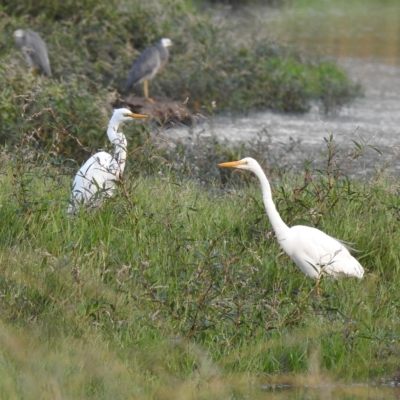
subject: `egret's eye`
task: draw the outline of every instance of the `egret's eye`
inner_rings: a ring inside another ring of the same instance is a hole
[[[124,117],[128,117],[131,115],[127,113],[124,113],[123,115]]]

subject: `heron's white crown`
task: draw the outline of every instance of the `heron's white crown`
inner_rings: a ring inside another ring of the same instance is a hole
[[[168,38],[162,38],[161,41],[161,45],[164,47],[169,47],[173,45],[173,42]]]
[[[17,29],[19,30],[15,30],[13,34],[14,37],[23,37],[24,35],[24,30],[22,29]]]

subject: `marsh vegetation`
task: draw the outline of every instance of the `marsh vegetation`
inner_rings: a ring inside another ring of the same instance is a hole
[[[98,210],[82,211],[72,219],[66,215],[74,169],[58,162],[55,151],[43,152],[28,137],[22,137],[21,145],[11,151],[2,151],[0,280],[2,324],[2,378],[0,382],[3,394],[25,398],[52,398],[58,392],[65,398],[178,398],[228,397],[235,391],[246,393],[246,385],[297,384],[340,381],[376,382],[396,376],[398,363],[396,310],[399,299],[398,206],[398,181],[380,174],[368,181],[358,182],[345,178],[347,168],[369,147],[361,142],[339,151],[334,138],[327,138],[325,168],[317,170],[306,167],[299,175],[276,170],[264,160],[263,164],[271,180],[278,209],[288,225],[303,224],[317,227],[332,235],[351,242],[358,251],[355,255],[368,272],[362,281],[347,279],[322,281],[322,297],[317,297],[315,282],[304,276],[280,250],[265,214],[258,183],[252,176],[245,174],[211,176],[178,151],[172,159],[154,149],[150,140],[129,158],[127,170],[117,196],[110,199]],[[204,141],[198,141],[197,154],[208,154],[202,168],[228,157],[237,158],[242,148],[210,154]],[[248,148],[245,154],[258,156],[254,149]],[[213,149],[219,148],[214,138]]]
[[[151,1],[69,2],[54,0],[33,3],[29,1],[4,3],[0,24],[1,37],[0,54],[2,61],[0,68],[0,142],[12,143],[14,134],[22,131],[40,131],[39,136],[45,144],[54,137],[54,130],[40,114],[41,110],[51,107],[57,111],[57,117],[65,122],[75,136],[79,136],[85,146],[101,147],[103,137],[98,135],[98,122],[107,120],[110,112],[110,104],[121,96],[127,95],[123,89],[132,62],[145,47],[156,42],[160,37],[169,37],[175,42],[168,67],[151,82],[151,94],[187,103],[188,108],[194,113],[199,112],[207,116],[211,113],[227,111],[244,112],[251,109],[270,109],[285,112],[306,112],[313,102],[319,102],[324,109],[336,109],[361,93],[360,87],[349,79],[341,68],[334,63],[318,58],[309,59],[267,38],[244,35],[222,14],[209,11],[197,12],[192,4],[183,0],[165,1]],[[42,79],[38,82],[29,72],[12,39],[12,33],[16,28],[27,27],[40,33],[47,43],[54,79]],[[82,161],[84,155],[75,149],[74,143],[66,139],[60,145],[66,156]],[[22,124],[21,109],[33,117]],[[135,91],[141,95],[142,89],[139,84]]]
[[[316,60],[311,61],[271,42],[234,40],[230,28],[210,14],[198,12],[190,2],[89,2],[71,2],[3,2],[1,19],[0,110],[1,126],[0,223],[0,392],[4,398],[29,399],[144,399],[221,399],[265,396],[265,390],[287,384],[301,386],[305,384],[397,381],[400,356],[398,307],[400,302],[399,187],[397,178],[385,173],[383,166],[369,179],[357,180],[348,177],[350,167],[375,149],[368,142],[327,135],[320,149],[325,161],[317,168],[306,161],[299,172],[275,168],[276,151],[262,135],[259,142],[230,144],[217,138],[194,137],[190,145],[168,138],[168,131],[145,123],[124,126],[129,148],[126,171],[115,195],[96,210],[82,210],[73,218],[66,215],[73,177],[82,160],[100,147],[107,147],[105,128],[110,115],[110,103],[123,83],[132,60],[139,50],[163,36],[179,38],[170,66],[150,85],[162,95],[189,100],[193,111],[214,113],[211,104],[215,100],[222,111],[266,107],[276,110],[306,111],[312,101],[322,102],[327,91],[335,107],[355,95],[359,90],[334,63]],[[277,208],[288,225],[303,224],[315,227],[351,243],[355,256],[367,270],[364,280],[322,279],[321,296],[317,296],[315,282],[304,276],[278,246],[265,213],[257,180],[249,174],[220,171],[216,163],[251,156],[259,160],[270,179]],[[13,30],[27,24],[47,38],[55,79],[31,77],[10,39]]]

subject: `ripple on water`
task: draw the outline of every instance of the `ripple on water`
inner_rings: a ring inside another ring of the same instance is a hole
[[[390,163],[389,172],[394,173],[400,172],[400,161],[396,156],[400,150],[400,66],[352,58],[339,59],[339,61],[354,80],[359,81],[365,89],[365,96],[357,100],[334,115],[322,115],[315,105],[310,112],[303,114],[289,114],[268,112],[256,112],[241,116],[236,114],[232,116],[214,116],[192,130],[180,127],[169,131],[168,135],[183,138],[195,134],[206,136],[214,135],[220,139],[238,142],[255,143],[259,138],[260,134],[267,135],[271,148],[281,149],[282,155],[277,161],[277,167],[286,167],[290,165],[300,167],[305,159],[314,160],[318,165],[322,160],[321,152],[326,150],[325,140],[331,133],[340,144],[340,148],[346,153],[354,141],[364,140],[380,149],[383,154],[383,158],[375,151],[369,150],[354,166],[350,173],[357,175],[371,175],[377,164]],[[284,156],[285,147],[292,147],[296,144],[290,155]]]

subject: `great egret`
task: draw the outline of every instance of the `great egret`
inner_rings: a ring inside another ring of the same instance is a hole
[[[125,86],[125,90],[128,90],[129,88],[137,83],[143,83],[144,89],[144,94],[145,98],[152,102],[153,101],[149,98],[148,89],[148,80],[153,79],[156,74],[167,64],[169,55],[168,48],[173,45],[171,40],[167,38],[162,38],[156,45],[146,48],[133,65],[131,69]]]
[[[52,74],[48,54],[47,47],[45,43],[38,33],[31,30],[19,29],[13,32],[15,38],[15,42],[17,46],[23,54],[28,65],[32,69],[35,74],[42,73],[50,77]]]
[[[341,276],[362,278],[364,273],[364,269],[341,242],[334,238],[315,228],[300,225],[289,228],[281,218],[275,207],[272,197],[271,188],[268,179],[257,161],[252,158],[245,158],[239,161],[223,163],[219,164],[220,167],[228,167],[248,170],[253,172],[257,176],[260,181],[264,204],[268,217],[275,232],[276,237],[281,247],[301,270],[305,274],[310,277],[318,279],[323,275],[329,275],[335,277]]]
[[[99,152],[90,157],[80,169],[76,175],[73,184],[72,195],[68,209],[68,213],[74,213],[79,204],[96,205],[101,202],[103,196],[111,196],[114,190],[116,181],[120,178],[124,170],[125,166],[127,151],[127,141],[125,136],[122,132],[118,132],[118,128],[122,122],[136,119],[147,118],[147,115],[137,114],[132,113],[129,109],[123,108],[115,109],[107,129],[108,140],[115,145],[115,151],[114,156],[104,151]]]

